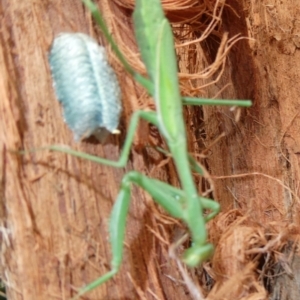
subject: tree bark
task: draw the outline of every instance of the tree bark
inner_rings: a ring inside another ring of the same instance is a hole
[[[298,100],[300,92],[295,82],[299,76],[299,39],[298,34],[300,25],[297,19],[300,5],[294,1],[279,2],[275,1],[233,1],[227,1],[227,8],[223,15],[223,27],[232,35],[239,33],[243,36],[248,36],[249,40],[240,41],[229,54],[229,63],[218,85],[223,86],[231,82],[231,87],[222,92],[222,98],[250,99],[254,102],[252,108],[242,111],[239,123],[234,122],[235,115],[220,107],[204,107],[206,130],[206,144],[212,144],[207,162],[209,174],[215,179],[215,197],[222,203],[222,211],[226,213],[229,209],[237,209],[250,220],[249,224],[241,223],[240,228],[246,239],[250,224],[252,228],[259,226],[265,232],[266,244],[276,236],[283,243],[276,249],[267,251],[271,256],[284,249],[287,241],[297,242],[299,234],[299,137],[297,133],[300,121]],[[298,299],[299,289],[295,283],[299,277],[295,261],[299,260],[296,243],[282,256],[277,256],[273,262],[277,267],[268,269],[270,278],[266,279],[270,284],[265,286],[273,299]],[[216,272],[220,252],[223,246],[220,238],[213,261],[213,267]],[[230,256],[231,264],[235,264],[238,252],[233,250]],[[225,267],[221,264],[224,278],[230,276]],[[226,137],[213,143],[224,132]],[[260,264],[265,266],[267,260],[265,255]],[[216,92],[212,88],[207,95],[211,96]],[[262,279],[264,270],[258,271]],[[243,243],[243,238],[237,243]]]
[[[53,39],[59,32],[84,32],[97,38],[103,44],[107,44],[80,1],[69,0],[37,1],[0,0],[0,11],[2,22],[0,56],[1,127],[1,200],[0,213],[2,237],[1,255],[2,279],[6,283],[8,299],[68,299],[76,294],[75,289],[90,282],[109,270],[111,251],[108,236],[108,221],[123,175],[132,169],[173,184],[177,181],[172,164],[157,169],[158,163],[163,159],[163,155],[144,146],[152,129],[142,123],[127,167],[123,169],[107,167],[59,153],[39,151],[22,156],[10,151],[21,149],[33,149],[52,144],[64,144],[81,151],[114,160],[119,157],[131,113],[146,102],[143,92],[126,73],[109,50],[109,58],[118,75],[121,86],[124,108],[120,129],[123,133],[118,137],[111,137],[104,146],[92,139],[76,144],[70,131],[63,121],[61,108],[55,97],[47,57]],[[290,224],[299,225],[299,166],[300,140],[297,133],[299,127],[298,102],[300,92],[297,85],[299,73],[299,23],[297,17],[300,7],[295,1],[287,0],[281,4],[277,1],[228,1],[223,16],[223,32],[228,31],[231,37],[238,32],[255,40],[241,40],[231,51],[222,79],[203,92],[212,97],[227,84],[232,84],[217,97],[253,100],[253,108],[242,110],[240,122],[233,121],[236,115],[227,108],[191,108],[186,112],[194,126],[199,123],[199,114],[203,114],[205,134],[204,144],[210,151],[205,164],[214,181],[214,195],[221,204],[224,213],[233,208],[253,219],[263,228],[275,223],[279,233]],[[86,299],[192,299],[174,262],[168,258],[168,243],[176,240],[181,227],[168,220],[152,207],[152,200],[145,192],[134,187],[126,230],[125,250],[121,270],[115,278],[86,295]],[[127,38],[129,47],[135,49],[130,11],[118,7],[111,1],[97,1],[102,12],[113,11],[113,17],[106,17],[110,29],[114,34],[115,22],[126,24],[120,38]],[[205,44],[207,61],[213,61],[218,42],[212,39]],[[192,141],[198,140],[197,131],[188,126],[188,133]],[[204,145],[190,142],[190,151],[195,152]],[[224,132],[226,137],[218,139]]]

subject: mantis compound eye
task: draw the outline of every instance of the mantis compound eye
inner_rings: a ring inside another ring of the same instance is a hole
[[[92,135],[96,136],[102,142],[109,133],[118,133],[118,127],[121,110],[121,93],[115,72],[109,64],[107,60],[105,48],[98,45],[96,41],[90,37],[82,33],[62,33],[54,39],[49,56],[49,61],[56,94],[63,107],[65,121],[73,132],[75,141],[79,141]]]

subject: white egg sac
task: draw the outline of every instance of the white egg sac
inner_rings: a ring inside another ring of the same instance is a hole
[[[106,55],[105,48],[98,45],[96,41],[87,35],[80,33],[63,33],[55,38],[50,51],[49,58],[54,85],[57,97],[63,106],[65,121],[73,132],[75,141],[79,141],[93,135],[103,140],[108,132],[114,133],[118,132],[117,128],[121,111],[121,92],[115,72],[108,63]]]

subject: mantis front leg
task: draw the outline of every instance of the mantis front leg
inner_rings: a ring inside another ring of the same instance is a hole
[[[136,171],[131,171],[124,176],[121,185],[120,191],[111,213],[109,225],[110,243],[111,243],[112,251],[111,270],[79,291],[78,295],[72,299],[77,299],[82,295],[102,284],[112,278],[119,270],[122,261],[123,253],[126,222],[131,195],[131,184],[133,183],[142,188],[151,195],[155,202],[162,206],[169,214],[175,218],[185,221],[185,206],[186,202],[185,195],[183,191],[158,180],[152,179]],[[205,242],[201,245],[197,244],[186,250],[184,254],[187,258],[186,262],[193,261],[195,260],[190,258],[196,255],[197,259],[206,260],[211,254],[213,250],[213,245]],[[208,216],[203,217],[199,211],[200,218],[205,218],[205,222],[206,222],[213,218],[219,212],[220,208],[217,202],[202,197],[198,197],[198,201],[200,201],[203,208],[209,209],[212,211]],[[193,267],[194,263],[189,265]],[[204,232],[207,229],[203,228]]]

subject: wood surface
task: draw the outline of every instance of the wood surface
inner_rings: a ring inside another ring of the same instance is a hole
[[[55,97],[47,57],[53,38],[61,32],[84,32],[94,37],[102,44],[106,44],[90,15],[78,0],[28,1],[0,0],[1,27],[0,36],[0,157],[1,203],[0,207],[1,249],[1,276],[7,287],[8,299],[68,299],[75,294],[75,289],[88,283],[109,270],[110,246],[108,238],[108,220],[123,174],[133,169],[173,184],[178,185],[177,175],[171,162],[163,164],[165,157],[153,148],[153,142],[160,146],[164,144],[155,130],[144,123],[140,125],[127,167],[123,169],[114,169],[59,153],[40,151],[23,156],[14,154],[10,150],[31,149],[53,144],[63,144],[84,152],[116,160],[120,154],[131,112],[148,104],[149,99],[140,86],[136,86],[109,49],[109,58],[118,75],[121,86],[124,109],[120,126],[122,135],[110,138],[104,146],[93,139],[76,144],[62,117],[62,109]],[[214,197],[221,203],[223,213],[236,209],[259,227],[266,229],[266,237],[270,227],[278,234],[288,231],[281,243],[297,241],[299,221],[299,183],[300,123],[299,108],[300,90],[298,86],[300,65],[299,19],[300,5],[295,1],[239,1],[229,0],[224,8],[220,33],[229,32],[230,37],[238,33],[252,39],[239,41],[230,52],[222,78],[215,84],[201,90],[199,94],[208,97],[251,99],[254,104],[252,108],[242,110],[239,122],[235,121],[237,113],[221,107],[189,108],[185,110],[190,153],[199,153],[207,148],[205,164],[214,182]],[[177,240],[184,228],[166,217],[161,210],[153,207],[151,198],[140,189],[134,187],[126,231],[125,254],[120,272],[115,278],[87,295],[84,299],[192,299],[174,261],[170,260],[168,252],[169,244]],[[97,3],[105,16],[109,27],[118,42],[124,41],[133,54],[137,52],[133,33],[130,9],[118,6],[114,1],[102,0]],[[199,71],[214,60],[221,37],[217,40],[216,35],[202,43],[203,57],[195,65],[189,64],[190,69]],[[199,275],[201,268],[190,272],[191,279],[201,285],[205,280]],[[273,289],[280,295],[289,295],[281,290],[288,286],[280,282],[279,293],[275,282],[265,295]],[[200,191],[206,188],[207,181],[196,179]],[[219,218],[211,226],[212,239],[219,240],[212,231]],[[281,296],[273,299],[299,299]],[[292,263],[285,255],[287,264]],[[216,296],[208,299],[221,299]]]

